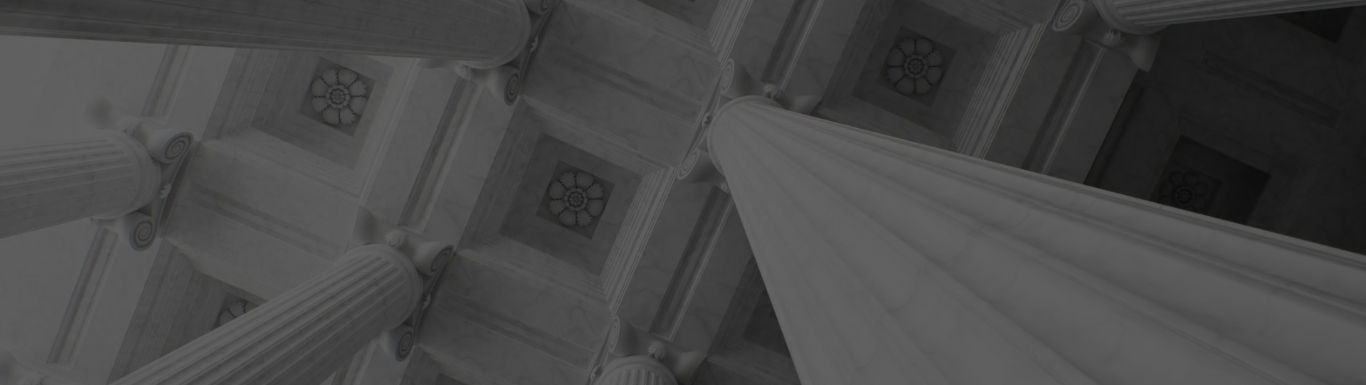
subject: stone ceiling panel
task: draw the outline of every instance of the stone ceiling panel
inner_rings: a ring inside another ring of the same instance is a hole
[[[875,4],[864,15],[865,27],[856,31],[846,50],[848,54],[840,64],[837,83],[832,85],[833,95],[844,103],[867,103],[897,117],[931,129],[945,136],[952,136],[968,104],[975,94],[977,81],[982,75],[995,38],[988,32],[921,2],[907,1]],[[885,125],[898,125],[889,117],[884,117]],[[874,11],[886,6],[886,13]]]
[[[418,78],[415,59],[314,52],[241,49],[236,53],[203,139],[221,139],[258,164],[359,197],[383,158],[385,136],[399,127],[389,123],[413,111],[404,111],[406,98],[413,90]]]
[[[318,54],[303,52],[284,52],[279,60],[257,108],[253,127],[347,168],[355,168],[374,118],[378,103],[371,103],[383,98],[392,68],[366,56],[339,54]]]
[[[640,176],[547,135],[542,135],[536,145],[501,230],[503,235],[571,263],[593,274],[599,274],[605,264],[640,180]]]

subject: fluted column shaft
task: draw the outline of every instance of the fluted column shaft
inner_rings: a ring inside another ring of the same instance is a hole
[[[91,131],[78,138],[28,145],[0,148],[0,238],[89,217],[111,218],[131,212],[149,203],[158,193],[161,181],[161,171],[142,144],[128,135],[114,131]]]
[[[1112,26],[1122,31],[1137,34],[1145,34],[1155,32],[1168,25],[1204,21],[1226,19],[1354,6],[1366,5],[1366,0],[1092,0],[1101,16]]]
[[[1353,384],[1366,378],[1360,357],[1366,357],[1366,257],[786,111],[764,98],[746,96],[718,111],[705,143],[731,191],[803,383],[816,384]]]
[[[160,43],[277,49],[337,51],[380,55],[441,58],[465,61],[479,68],[493,68],[514,59],[525,47],[530,34],[530,20],[526,6],[521,0],[453,0],[429,1],[351,0],[272,0],[250,1],[233,0],[171,1],[149,0],[113,1],[95,0],[0,1],[0,33],[37,36]]]
[[[182,384],[249,385],[319,384],[384,331],[395,327],[407,319],[418,304],[423,284],[412,263],[401,253],[384,245],[368,245],[351,250],[327,271],[219,328],[204,335],[117,381],[114,385],[177,385]]]
[[[617,358],[607,364],[591,383],[594,385],[675,385],[679,383],[670,369],[651,357],[639,355]]]

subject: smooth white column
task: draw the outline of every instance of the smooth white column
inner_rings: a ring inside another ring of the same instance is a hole
[[[354,0],[315,1],[311,0],[225,0],[171,1],[43,0],[0,2],[0,33],[52,37],[275,49],[338,51],[380,55],[441,58],[465,61],[478,68],[491,68],[509,62],[520,54],[528,42],[531,26],[527,6],[522,0],[452,0],[430,1]]]
[[[721,108],[705,141],[732,194],[804,384],[1355,384],[1366,375],[1366,257],[783,110],[768,99],[746,96]]]
[[[352,249],[327,271],[229,323],[202,336],[117,381],[116,385],[183,385],[198,384],[231,385],[288,385],[320,383],[383,332],[399,326],[416,308],[422,295],[423,283],[411,261],[395,249],[382,245],[369,245]]]
[[[1092,0],[1097,10],[1109,25],[1124,32],[1136,34],[1146,34],[1155,32],[1169,25],[1173,24],[1246,17],[1366,5],[1366,1],[1360,0]]]
[[[160,190],[161,169],[140,142],[121,132],[92,130],[78,138],[28,145],[0,148],[0,238],[89,217],[114,218],[136,210],[152,201]]]

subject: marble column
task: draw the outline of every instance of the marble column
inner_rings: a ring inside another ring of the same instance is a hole
[[[358,247],[345,254],[328,270],[236,319],[200,337],[117,381],[114,385],[169,385],[174,384],[269,385],[319,384],[383,332],[396,328],[411,316],[422,296],[423,282],[412,262],[403,254],[391,247],[376,244]]]
[[[439,58],[459,60],[477,68],[493,68],[513,60],[522,52],[530,37],[530,17],[524,0],[454,0],[432,1],[344,0],[290,0],[246,1],[234,0],[166,1],[44,0],[0,2],[0,33],[21,35],[156,43],[300,50],[321,50],[380,55]]]
[[[1236,18],[1366,5],[1366,0],[1091,0],[1097,11],[1108,24],[1124,32],[1134,34],[1145,34],[1152,33],[1172,24]]]
[[[688,351],[658,336],[639,330],[619,316],[614,319],[608,333],[601,359],[608,362],[593,369],[590,382],[594,385],[653,385],[692,384],[700,366],[707,359],[707,354],[694,351]]]
[[[648,356],[637,355],[615,359],[603,368],[601,374],[596,377],[592,383],[594,385],[675,385],[680,384],[671,371],[658,360]]]
[[[106,218],[119,217],[145,206],[157,196],[161,187],[161,170],[144,145],[132,136],[117,131],[91,130],[77,138],[27,145],[0,148],[0,238],[89,217]]]
[[[704,145],[731,191],[803,384],[1356,384],[1366,377],[1366,257],[787,111],[765,97],[744,97],[727,104],[716,114]]]

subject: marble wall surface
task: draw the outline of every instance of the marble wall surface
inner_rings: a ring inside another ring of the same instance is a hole
[[[534,346],[528,345],[484,324],[470,320],[463,315],[438,308],[431,315],[427,337],[421,346],[439,363],[477,363],[482,371],[491,372],[497,377],[509,383],[524,384],[549,384],[582,383],[587,380],[587,368],[581,368],[557,358]],[[452,376],[457,379],[469,378]],[[450,370],[442,373],[456,372]]]
[[[1053,108],[1065,79],[1073,73],[1071,64],[1082,42],[1080,38],[1069,34],[1046,32],[1041,38],[1034,58],[1017,90],[1017,96],[1012,102],[997,132],[997,136],[985,159],[1012,166],[1023,167],[1045,121]]]
[[[812,19],[808,25],[791,31],[799,36],[794,42],[793,54],[784,55],[785,61],[777,64],[784,68],[775,69],[773,81],[780,86],[788,93],[796,95],[823,95],[828,88],[850,37],[856,28],[865,4],[865,0],[850,0],[837,2],[827,1],[814,2],[809,14]]]
[[[0,325],[5,326],[0,336],[0,343],[20,356],[45,359],[52,347],[52,342],[61,331],[59,325],[64,315],[71,294],[76,285],[89,248],[89,242],[95,234],[96,226],[86,222],[72,222],[50,228],[0,239],[6,257],[0,264],[0,275],[3,279],[0,292],[0,301],[6,308],[17,310],[0,313]]]
[[[618,312],[626,321],[640,328],[647,329],[653,324],[660,305],[671,283],[689,241],[697,230],[697,223],[706,203],[711,187],[684,183],[676,183],[666,199],[654,232],[644,250],[640,263],[635,270]]]
[[[1145,199],[1151,198],[1173,145],[1183,136],[1271,175],[1247,224],[1354,252],[1366,251],[1366,241],[1358,235],[1366,226],[1361,219],[1366,207],[1358,197],[1366,188],[1366,158],[1361,157],[1366,135],[1359,128],[1366,119],[1363,73],[1342,47],[1273,16],[1174,26],[1163,32],[1163,45],[1152,72],[1133,83],[1143,89],[1099,183],[1099,187]],[[1346,30],[1345,34],[1366,35],[1360,26]]]
[[[796,12],[798,7],[814,2],[811,0],[753,0],[739,32],[736,43],[729,57],[763,81],[774,81],[774,74],[779,69],[769,67],[780,62],[777,57],[785,51],[779,43],[785,40],[795,40],[788,34],[796,34],[805,26],[799,23],[790,23],[789,18],[792,12]]]
[[[453,119],[449,124],[448,152],[446,162],[438,163],[440,168],[434,169],[435,177],[430,177],[423,191],[430,196],[430,208],[425,205],[420,206],[404,221],[405,225],[421,230],[425,234],[439,234],[457,245],[465,241],[464,235],[470,233],[469,223],[476,214],[476,206],[482,189],[491,176],[496,176],[499,169],[494,168],[495,158],[507,132],[514,113],[514,107],[506,105],[495,96],[471,86],[461,97],[468,106],[461,119]]]
[[[1085,63],[1091,66],[1077,102],[1071,104],[1071,109],[1058,111],[1047,122],[1046,129],[1055,129],[1053,137],[1043,136],[1041,143],[1055,143],[1052,148],[1044,146],[1033,148],[1031,170],[1036,170],[1048,175],[1075,182],[1084,182],[1112,124],[1117,116],[1137,70],[1126,55],[1115,51],[1103,50],[1088,61],[1078,61],[1077,64]]]
[[[642,2],[691,24],[705,29],[710,23],[719,0],[687,0],[683,1],[675,0],[639,0]]]
[[[177,246],[185,250],[214,277],[265,298],[271,298],[302,282],[330,264],[347,247],[358,204],[344,193],[307,183],[266,164],[255,164],[223,142],[208,142],[201,145],[196,153],[184,191],[173,212],[168,235]]]
[[[1066,72],[1060,73],[1063,77],[1058,83],[1051,84],[1035,80],[1028,91],[1021,91],[1020,102],[1012,105],[1007,117],[1008,126],[1003,125],[1000,135],[1008,141],[994,142],[987,158],[1001,162],[1012,162],[1022,168],[1079,183],[1084,182],[1123,103],[1135,75],[1138,71],[1127,55],[1089,42],[1061,45],[1077,48],[1059,57],[1072,59],[1064,65]],[[1075,40],[1072,36],[1052,33],[1050,45],[1056,47],[1055,42]],[[1021,124],[1035,118],[1042,118],[1031,125]],[[1026,105],[1037,110],[1025,110]],[[1055,89],[1057,94],[1048,94]]]
[[[262,299],[225,284],[196,270],[189,258],[179,250],[169,245],[159,250],[146,283],[139,294],[137,306],[114,361],[114,366],[108,375],[108,381],[113,382],[176,349],[221,325],[220,315],[229,300],[242,300],[254,304],[264,303]]]
[[[397,119],[390,122],[395,127],[387,140],[389,149],[382,154],[364,193],[364,206],[380,218],[392,223],[410,225],[421,221],[430,210],[433,200],[432,191],[450,160],[451,148],[458,140],[461,125],[469,113],[469,104],[474,104],[475,92],[482,93],[482,89],[460,79],[453,72],[442,69],[423,69],[416,72],[416,79]]]
[[[733,272],[732,293],[727,301],[719,306],[724,306],[724,317],[720,319],[711,342],[710,357],[699,373],[698,385],[751,384],[799,384],[798,375],[777,320],[772,318],[775,314],[763,280],[753,256],[750,252],[747,257],[738,260]],[[761,328],[768,339],[753,337]]]
[[[616,79],[621,81],[605,81],[555,63],[573,63],[569,60],[547,61],[537,69],[539,76],[533,75],[529,78],[525,92],[526,96],[597,131],[597,135],[625,144],[638,153],[661,165],[668,164],[681,160],[686,150],[686,138],[691,138],[693,131],[693,119],[699,111],[700,103],[681,102],[671,103],[682,99],[657,89],[632,89],[629,84],[644,85],[631,81],[629,77]],[[554,58],[555,48],[547,47],[542,59]],[[664,109],[657,105],[668,105]]]
[[[685,348],[700,351],[712,350],[727,315],[728,307],[742,282],[745,264],[752,259],[752,252],[742,225],[730,199],[722,199],[719,203],[725,205],[725,210],[717,210],[708,226],[700,228],[711,232],[705,240],[695,253],[700,260],[690,267],[696,271],[691,275],[676,275],[682,278],[689,278],[675,283],[683,288],[685,301],[675,301],[672,306],[678,309],[664,313],[668,305],[661,307],[661,313],[656,316],[658,325],[672,325],[671,329],[661,328],[658,332],[668,336],[677,344]],[[670,324],[658,321],[665,320],[664,316],[679,317]]]
[[[702,48],[692,44],[705,42],[680,41],[694,36],[679,36],[640,26],[618,22],[592,8],[595,4],[578,4],[567,1],[557,12],[548,32],[549,45],[566,51],[542,52],[538,64],[543,68],[566,66],[583,76],[609,87],[615,92],[622,93],[656,108],[665,110],[672,116],[690,123],[694,120],[697,109],[709,96],[720,70],[719,65],[709,47]],[[554,75],[545,75],[546,81],[553,81]],[[528,88],[528,95],[536,95]]]

